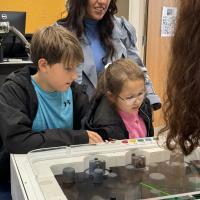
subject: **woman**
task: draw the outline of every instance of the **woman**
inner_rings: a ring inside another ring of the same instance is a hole
[[[166,144],[169,150],[181,149],[184,154],[187,155],[191,154],[195,148],[199,146],[200,140],[200,111],[199,107],[200,95],[200,55],[199,51],[200,39],[200,1],[194,0],[182,0],[180,6],[180,12],[174,37],[172,43],[172,53],[169,70],[167,85],[167,94],[166,101],[164,105],[164,110],[166,126],[160,133],[160,134],[167,130],[168,130]]]
[[[155,110],[160,108],[161,106],[159,97],[154,93],[151,82],[148,77],[146,68],[143,64],[138,54],[138,51],[135,44],[136,40],[135,29],[125,18],[121,17],[121,18],[114,16],[117,12],[116,0],[68,0],[66,5],[68,12],[67,18],[60,19],[57,23],[69,29],[75,33],[81,43],[82,48],[84,53],[84,62],[79,67],[79,76],[77,81],[85,87],[86,91],[90,97],[92,96],[96,87],[98,74],[104,69],[105,64],[116,60],[120,58],[129,58],[136,62],[142,69],[145,73],[145,83],[148,94],[148,97]]]

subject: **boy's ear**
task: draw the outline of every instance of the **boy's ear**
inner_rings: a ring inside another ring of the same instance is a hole
[[[47,66],[48,64],[46,59],[42,58],[40,59],[39,59],[38,63],[38,67],[41,72],[46,72],[47,70]]]

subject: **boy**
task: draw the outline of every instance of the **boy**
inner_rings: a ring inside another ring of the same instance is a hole
[[[31,56],[34,66],[29,66],[10,74],[2,86],[0,92],[0,132],[1,136],[0,147],[0,180],[4,170],[9,171],[9,153],[26,153],[34,149],[74,144],[102,142],[101,137],[96,133],[91,131],[81,130],[81,121],[88,107],[88,98],[79,85],[73,81],[77,78],[76,66],[83,61],[83,53],[78,41],[72,33],[61,27],[51,26],[42,29],[35,33],[32,39],[31,46]]]

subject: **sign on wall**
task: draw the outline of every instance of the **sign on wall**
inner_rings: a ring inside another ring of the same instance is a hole
[[[176,23],[177,12],[177,8],[175,7],[163,7],[162,11],[161,28],[161,37],[172,37],[174,34]]]

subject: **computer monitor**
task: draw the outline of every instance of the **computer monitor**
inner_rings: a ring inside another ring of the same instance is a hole
[[[22,44],[21,40],[13,33],[11,31],[8,33],[1,34],[1,37],[3,37],[2,43],[3,49],[3,57],[6,58],[23,57],[27,57],[27,55],[25,51],[25,47],[24,44]],[[0,11],[0,22],[9,22],[9,26],[13,26],[18,30],[24,35],[25,33],[26,14],[26,12],[8,11]]]

